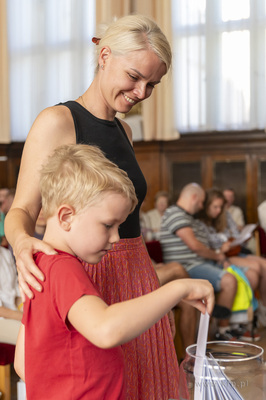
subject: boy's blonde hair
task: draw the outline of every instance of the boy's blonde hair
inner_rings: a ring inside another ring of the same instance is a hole
[[[106,158],[100,149],[95,146],[78,144],[76,145],[66,145],[58,147],[48,159],[46,164],[42,168],[40,172],[40,190],[42,198],[42,204],[43,212],[46,218],[52,216],[58,207],[63,204],[67,204],[75,208],[76,212],[82,211],[85,207],[96,203],[103,194],[107,192],[113,192],[118,193],[132,201],[132,206],[130,212],[132,212],[138,202],[133,185],[126,172],[122,170],[115,164]]]
[[[108,46],[114,55],[121,56],[133,51],[146,50],[152,50],[166,66],[168,72],[171,65],[172,53],[170,45],[166,37],[157,24],[150,18],[143,15],[134,14],[136,15],[127,15],[111,23],[102,36],[97,49],[98,55],[104,46]]]

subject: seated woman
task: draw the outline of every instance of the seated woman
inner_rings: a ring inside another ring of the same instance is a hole
[[[148,211],[146,214],[147,217],[149,222],[148,222],[152,235],[152,239],[155,240],[159,240],[160,236],[160,231],[161,221],[165,211],[169,205],[169,196],[168,192],[164,191],[160,191],[156,193],[154,201],[154,208]]]
[[[219,189],[213,188],[206,191],[206,196],[204,204],[204,208],[197,216],[204,224],[208,233],[208,237],[210,245],[212,248],[218,251],[222,250],[224,252],[228,251],[230,247],[230,243],[229,238],[235,235],[232,229],[231,218],[225,208],[226,201],[222,192]],[[266,326],[266,259],[253,255],[239,253],[238,256],[229,257],[229,263],[245,269],[245,274],[248,279],[253,290],[259,289],[260,295],[258,314],[259,325]]]
[[[16,269],[13,257],[9,250],[0,246],[0,342],[5,343],[16,344],[16,341],[23,313],[18,307],[22,307],[22,303],[19,292]]]

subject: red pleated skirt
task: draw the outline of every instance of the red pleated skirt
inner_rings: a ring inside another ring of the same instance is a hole
[[[178,387],[179,371],[175,349],[167,315],[149,330],[137,338],[128,343],[122,345],[125,355],[127,387],[127,400],[159,400],[178,399]],[[93,265],[84,263],[85,269],[96,284],[106,303],[111,304],[134,298],[149,293],[159,287],[157,276],[141,237],[130,239],[121,239],[113,248],[102,260],[99,264]],[[132,317],[128,315],[129,320]]]

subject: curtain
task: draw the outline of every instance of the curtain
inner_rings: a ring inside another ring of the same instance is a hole
[[[35,119],[42,109],[67,100],[78,98],[88,87],[93,77],[95,68],[94,57],[94,46],[91,40],[95,31],[95,0],[8,0],[7,5],[9,48],[9,69],[10,81],[9,85],[10,97],[10,112],[12,141],[24,141]]]
[[[142,106],[143,118],[143,130],[144,140],[170,140],[177,139],[179,136],[174,124],[173,103],[173,95],[172,70],[170,70],[167,75],[163,77],[162,81],[156,88],[150,98],[144,101]],[[172,43],[171,8],[171,0],[160,1],[162,0],[136,0],[136,6],[137,12],[150,16],[156,21],[166,36],[170,44]]]
[[[161,83],[157,86],[150,98],[142,102],[142,125],[143,129],[142,136],[144,140],[168,140],[175,139],[180,136],[174,126],[173,107],[172,80],[172,74],[170,70],[167,75],[163,78]],[[171,44],[172,29],[171,28],[171,0],[120,0],[97,0],[96,5],[96,19],[98,25],[109,23],[115,17],[119,18],[121,16],[133,13],[138,13],[149,16],[157,22]],[[134,140],[134,131],[133,138]]]
[[[9,140],[9,134],[12,141],[24,141],[35,118],[42,109],[58,102],[77,98],[89,85],[94,73],[95,64],[94,55],[94,46],[91,42],[91,38],[97,34],[95,27],[95,19],[99,25],[109,23],[113,18],[137,12],[149,15],[157,21],[171,43],[170,0],[96,0],[44,0],[0,0],[1,57],[0,61],[1,69],[1,93],[0,113],[1,129],[0,140],[4,142]],[[173,139],[179,136],[173,128],[173,116],[172,79],[171,71],[162,80],[161,84],[157,86],[151,98],[143,102],[142,121],[135,121],[136,126],[135,132],[140,131],[139,138],[146,140]],[[6,31],[8,31],[8,42]]]
[[[96,3],[96,23],[100,25],[103,24],[109,24],[115,18],[119,18],[125,15],[127,15],[133,12],[133,7],[132,0],[97,0]]]
[[[0,134],[0,143],[8,143],[11,141],[10,136],[10,129],[9,106],[9,99],[8,76],[8,58],[7,35],[7,29],[6,6],[6,0],[0,0],[0,127],[1,125]]]
[[[172,17],[174,62],[175,122],[180,132],[188,132],[265,129],[266,124],[266,75],[265,71],[266,59],[266,0],[172,0]]]

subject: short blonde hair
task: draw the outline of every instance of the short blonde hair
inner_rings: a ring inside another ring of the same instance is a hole
[[[113,192],[118,193],[132,201],[132,207],[130,211],[131,213],[138,202],[133,184],[126,172],[122,170],[115,164],[106,158],[100,149],[95,146],[77,144],[75,145],[66,145],[58,147],[51,156],[49,156],[46,164],[41,168],[40,175],[40,190],[42,198],[42,204],[43,212],[46,218],[52,216],[58,207],[63,204],[67,204],[75,208],[77,212],[81,211],[87,206],[94,204],[101,196],[107,192]]]
[[[98,55],[104,46],[109,46],[113,54],[118,56],[122,56],[130,52],[149,49],[153,51],[166,66],[168,72],[170,68],[172,59],[172,53],[170,45],[166,37],[154,20],[142,15],[134,14],[136,15],[127,15],[111,23],[102,36],[97,47]]]

